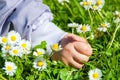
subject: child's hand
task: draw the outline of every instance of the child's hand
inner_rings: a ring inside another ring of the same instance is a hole
[[[63,61],[66,65],[70,65],[76,68],[82,68],[84,64],[84,62],[87,62],[88,61],[90,56],[92,53],[92,49],[88,42],[83,38],[80,37],[73,34],[68,34],[61,40],[60,44],[62,45],[63,49],[61,51],[54,53],[51,57],[51,59],[55,60],[59,60]]]

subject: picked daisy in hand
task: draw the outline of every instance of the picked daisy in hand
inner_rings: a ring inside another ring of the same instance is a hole
[[[80,27],[77,28],[77,32],[80,33],[84,33],[88,31],[91,31],[91,29],[89,25],[88,24],[86,25],[84,24],[83,26],[82,24],[78,26]]]
[[[53,51],[58,51],[62,49],[61,45],[60,45],[57,43],[56,43],[52,45],[51,48]]]
[[[69,23],[68,26],[68,27],[72,29],[72,33],[74,34],[74,29],[80,26],[79,25],[79,24],[74,22],[73,23]]]
[[[90,70],[88,74],[89,76],[89,80],[101,80],[102,79],[101,76],[102,78],[102,73],[100,69],[96,68],[97,69]]]
[[[98,30],[101,31],[106,32],[108,27],[109,29],[110,27],[110,23],[105,22],[105,23],[100,24]]]
[[[69,3],[69,0],[58,0],[59,3],[63,5],[64,5],[65,2]]]
[[[8,38],[6,37],[0,37],[0,44],[2,45],[6,45],[8,42]]]
[[[20,34],[18,32],[14,31],[10,31],[8,34],[8,40],[10,44],[17,44],[15,43],[20,42],[21,38]]]
[[[45,54],[45,50],[43,49],[37,49],[37,50],[33,52],[33,55],[37,56],[41,56]]]
[[[39,70],[40,71],[46,69],[47,65],[46,61],[42,58],[38,57],[39,58],[35,59],[34,63],[33,61],[33,66],[34,68]]]
[[[5,62],[5,67],[2,68],[4,69],[6,74],[10,76],[13,76],[15,74],[17,67],[13,62]]]
[[[74,22],[72,23],[68,23],[68,27],[72,28],[76,28],[79,27],[79,24]]]

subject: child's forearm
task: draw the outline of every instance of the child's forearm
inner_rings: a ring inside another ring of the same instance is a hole
[[[55,24],[51,22],[52,17],[52,13],[48,12],[45,12],[42,16],[38,18],[36,22],[33,22],[35,23],[31,26],[32,28],[32,30],[30,34],[29,33],[31,41],[33,46],[34,46],[40,43],[40,42],[45,40],[47,43],[47,48],[50,54],[50,45],[55,44],[53,43],[58,43],[64,36],[64,35],[68,34],[67,33],[58,28]]]

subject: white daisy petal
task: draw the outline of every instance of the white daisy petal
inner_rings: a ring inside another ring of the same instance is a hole
[[[33,51],[33,55],[37,56],[41,56],[45,54],[45,50],[43,49],[37,49],[34,53]]]
[[[114,23],[120,23],[120,18],[116,18],[114,21]]]
[[[75,28],[79,27],[79,24],[74,22],[73,23],[69,23],[68,26],[68,27]]]
[[[59,3],[63,5],[64,5],[65,2],[69,3],[69,0],[58,0]]]

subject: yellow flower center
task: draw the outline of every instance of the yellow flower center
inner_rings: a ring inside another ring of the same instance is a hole
[[[108,26],[105,24],[101,24],[102,29],[103,28],[106,28]]]
[[[2,38],[2,42],[7,43],[8,41],[8,39],[4,37]]]
[[[11,47],[10,46],[6,46],[5,50],[10,50]]]
[[[41,66],[39,67],[43,66],[43,62],[41,61],[40,60],[37,64],[37,66]]]
[[[27,46],[26,42],[25,44],[24,42],[22,45],[23,48],[26,48]]]
[[[100,0],[98,0],[96,4],[99,5],[103,4],[102,3],[102,1]]]
[[[93,7],[93,9],[97,10],[95,9],[99,8],[95,5]]]
[[[17,37],[16,39],[16,36],[11,36],[11,40],[14,41],[16,41]]]
[[[86,26],[82,26],[81,29],[82,31],[86,31],[87,30]]]
[[[87,6],[89,4],[87,2],[83,2],[83,6]]]
[[[42,55],[42,52],[37,52],[38,55]]]
[[[52,48],[56,50],[60,49],[59,48],[59,45],[57,44],[53,44]]]
[[[14,55],[15,54],[18,54],[18,50],[13,50]]]
[[[99,78],[99,74],[98,73],[94,73],[93,76],[94,80],[95,79]]]
[[[92,5],[92,2],[87,2],[88,5]]]
[[[13,69],[12,66],[7,66],[7,70],[10,71]]]

